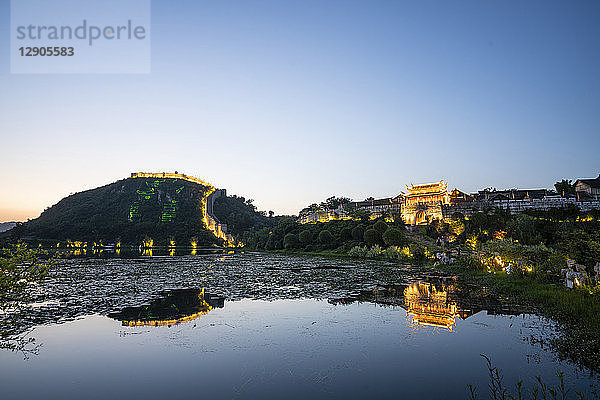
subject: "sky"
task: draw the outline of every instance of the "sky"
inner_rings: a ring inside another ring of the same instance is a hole
[[[152,0],[150,74],[10,74],[10,0],[0,0],[0,221],[31,219],[69,194],[111,183],[136,171],[178,171],[201,178],[231,193],[251,198],[260,210],[272,210],[277,214],[295,214],[305,206],[334,195],[359,199],[395,196],[409,185],[446,179],[448,186],[470,192],[485,188],[551,188],[556,180],[596,177],[600,172],[600,1],[562,1],[256,1]]]

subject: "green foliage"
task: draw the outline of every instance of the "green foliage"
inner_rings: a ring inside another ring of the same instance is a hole
[[[511,237],[523,244],[530,245],[540,244],[542,241],[542,236],[536,229],[535,218],[525,214],[521,214],[512,219],[508,224],[507,229]]]
[[[258,230],[267,227],[274,227],[278,222],[278,218],[268,217],[263,213],[258,212],[251,199],[247,199],[233,195],[234,196],[220,197],[215,200],[214,207],[214,213],[221,223],[227,224],[228,232],[239,237],[243,236],[245,232],[252,230]]]
[[[313,234],[310,230],[306,229],[302,231],[301,231],[299,235],[299,240],[301,244],[306,245],[310,244],[312,242],[313,238]]]
[[[323,209],[327,209],[332,210],[337,209],[340,205],[344,205],[352,201],[350,200],[352,199],[345,197],[339,197],[334,196],[327,198],[325,201],[320,204],[322,210]]]
[[[593,268],[596,263],[600,261],[600,232],[596,232],[594,235],[581,230],[576,230],[564,234],[560,243],[560,247],[567,255],[578,263],[586,266],[588,274],[593,275],[594,273]]]
[[[328,230],[324,230],[320,232],[318,236],[318,240],[321,244],[326,245],[330,245],[333,241],[333,235]]]
[[[384,243],[389,246],[397,246],[402,245],[405,241],[405,237],[403,231],[397,228],[390,228],[385,231],[382,237]]]
[[[37,218],[14,228],[10,233],[12,241],[22,240],[37,242],[48,242],[53,244],[69,239],[74,241],[111,243],[120,239],[123,244],[140,244],[144,237],[149,236],[158,244],[167,244],[169,237],[174,237],[177,243],[188,243],[191,236],[197,236],[200,245],[210,245],[219,241],[202,225],[201,200],[206,194],[208,188],[195,183],[174,179],[131,178],[119,181],[105,186],[71,195],[46,210]],[[136,210],[132,215],[132,207]]]
[[[576,185],[572,184],[572,180],[568,180],[564,179],[560,181],[559,181],[554,184],[554,186],[558,194],[563,195],[570,194],[574,194],[575,192],[575,186]]]
[[[289,248],[293,248],[297,247],[299,242],[298,240],[298,236],[292,233],[289,233],[285,235],[284,240],[284,248],[288,249]]]
[[[349,250],[348,254],[350,257],[357,258],[366,258],[366,255],[368,251],[368,247],[364,246],[354,246]]]
[[[345,242],[352,239],[352,229],[349,227],[345,227],[341,229],[340,234],[340,240],[343,242]]]
[[[411,248],[412,258],[413,262],[417,265],[424,265],[426,262],[428,258],[427,253],[426,255],[426,250],[423,245],[418,244],[414,244]]]
[[[388,226],[386,222],[382,220],[378,220],[374,225],[373,228],[379,232],[382,236],[385,233],[388,228]]]
[[[367,229],[364,233],[364,241],[368,246],[372,246],[381,243],[382,240],[380,232],[373,228],[369,228],[371,229]]]
[[[506,385],[504,381],[503,373],[498,367],[494,367],[490,358],[484,354],[480,355],[486,360],[488,372],[489,382],[488,386],[489,392],[489,398],[495,400],[525,400],[527,390],[523,388],[523,380],[518,380],[515,385],[515,390],[514,394]],[[568,399],[568,394],[571,389],[567,389],[564,380],[564,374],[558,370],[557,375],[560,384],[556,387],[551,387],[544,383],[540,376],[535,377],[539,387],[535,387],[531,388],[530,395],[530,399],[559,399],[564,400]],[[468,385],[469,392],[471,399],[477,399],[477,389],[472,385]],[[580,399],[584,399],[584,395],[576,391],[574,394]]]
[[[359,224],[352,229],[352,238],[357,241],[362,241],[364,237],[364,228],[363,226]]]
[[[8,249],[3,249],[0,254],[0,349],[8,349],[12,351],[21,351],[25,356],[29,353],[37,351],[33,338],[26,338],[23,333],[22,318],[28,307],[28,303],[31,299],[31,293],[30,289],[32,284],[39,282],[45,278],[52,263],[48,261],[41,261],[40,256],[47,257],[46,253],[40,249],[34,250],[28,249],[25,244],[19,243]]]

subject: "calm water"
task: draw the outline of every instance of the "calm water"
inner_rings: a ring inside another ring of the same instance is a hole
[[[216,398],[381,398],[468,399],[466,385],[470,383],[479,387],[480,398],[487,398],[487,370],[480,354],[485,352],[503,371],[506,383],[514,383],[519,377],[531,388],[535,375],[541,375],[549,384],[556,384],[556,370],[564,371],[567,384],[595,399],[598,381],[566,362],[561,362],[536,339],[549,338],[554,332],[553,323],[531,314],[531,310],[488,296],[484,288],[466,287],[451,277],[445,277],[427,269],[420,270],[383,263],[257,254],[238,254],[126,259],[76,259],[63,261],[40,291],[34,315],[27,323],[35,327],[30,334],[43,344],[38,354],[25,361],[20,353],[0,352],[0,388],[3,399],[32,398],[187,398],[207,395]]]

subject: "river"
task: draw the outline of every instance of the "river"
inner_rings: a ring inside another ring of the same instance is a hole
[[[535,315],[534,311],[489,295],[486,288],[472,287],[430,268],[418,268],[383,262],[255,253],[207,254],[178,256],[124,257],[79,257],[61,260],[38,289],[33,310],[22,321],[41,348],[25,360],[23,353],[0,351],[0,385],[3,399],[40,398],[188,398],[194,395],[228,399],[243,398],[370,398],[469,399],[467,384],[475,385],[480,398],[487,398],[488,372],[482,354],[487,355],[502,370],[505,384],[512,387],[520,378],[528,390],[536,385],[535,376],[541,376],[547,385],[557,386],[556,372],[561,370],[573,397],[575,389],[594,399],[598,394],[598,379],[566,361],[559,360],[546,341],[557,333],[553,322]]]

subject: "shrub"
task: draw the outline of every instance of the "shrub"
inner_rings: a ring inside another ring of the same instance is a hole
[[[306,245],[311,243],[313,239],[313,233],[309,230],[303,230],[299,235],[299,240],[302,244]]]
[[[352,230],[348,227],[344,227],[340,232],[340,238],[343,242],[351,239],[352,237]]]
[[[418,245],[414,247],[415,248],[410,250],[413,256],[412,258],[416,265],[423,265],[427,259],[427,257],[424,246]]]
[[[348,254],[350,257],[357,258],[365,258],[367,253],[368,249],[365,245],[365,247],[359,246],[355,246],[349,250]]]
[[[367,251],[365,256],[368,258],[374,258],[382,254],[383,250],[382,249],[379,245],[376,244]]]
[[[284,240],[284,248],[289,249],[287,248],[292,248],[297,247],[298,243],[298,236],[292,233],[289,233],[285,235]]]
[[[384,221],[380,220],[381,221],[376,222],[373,227],[376,230],[382,235],[387,231],[388,227],[388,226]]]
[[[327,230],[324,230],[320,232],[318,236],[318,240],[321,244],[326,245],[331,244],[333,241],[333,237],[331,233]]]
[[[384,243],[389,246],[397,246],[403,244],[405,240],[403,232],[400,229],[396,228],[390,228],[385,231],[385,232],[382,237]]]
[[[364,227],[361,225],[356,225],[352,230],[352,238],[355,240],[359,241],[363,241],[364,235]]]
[[[400,260],[402,256],[401,251],[400,253],[400,248],[396,246],[391,246],[384,250],[383,255],[386,259],[393,260]]]
[[[376,230],[372,228],[367,230],[364,233],[364,240],[367,245],[371,246],[377,244],[381,243],[381,234]]]

